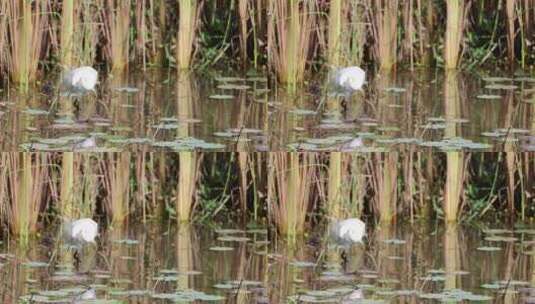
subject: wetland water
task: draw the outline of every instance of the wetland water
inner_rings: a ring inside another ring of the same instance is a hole
[[[0,147],[5,151],[146,151],[150,150],[179,151],[195,150],[216,151],[345,151],[369,152],[396,151],[407,146],[419,150],[454,151],[458,150],[481,151],[530,151],[535,149],[534,126],[535,79],[518,75],[509,78],[464,74],[446,74],[432,71],[402,72],[392,75],[383,75],[372,78],[363,93],[357,93],[349,100],[329,96],[321,80],[313,81],[311,87],[291,94],[271,85],[264,75],[222,75],[218,76],[192,75],[177,76],[173,73],[155,70],[146,73],[118,76],[102,82],[97,95],[74,98],[70,96],[57,97],[51,90],[47,96],[40,91],[21,96],[8,89],[0,93],[0,124],[2,132]],[[343,146],[356,137],[364,139],[364,146],[348,149]],[[96,144],[88,147],[79,144],[90,137]]]
[[[346,303],[435,303],[440,302],[535,303],[534,155],[535,145],[535,79],[518,75],[508,79],[470,74],[446,74],[427,71],[373,77],[364,91],[347,100],[328,94],[318,80],[294,95],[272,85],[264,75],[178,75],[158,70],[104,80],[95,95],[76,97],[41,91],[21,95],[7,88],[0,92],[0,146],[3,152],[0,157],[0,302],[5,303]],[[326,224],[332,217],[360,216],[368,225],[365,243],[342,249],[328,242]],[[65,216],[91,217],[99,223],[98,243],[72,249],[63,242],[59,226]],[[293,228],[304,235],[292,243],[279,232]],[[444,218],[451,216],[460,220],[460,225],[446,225]],[[177,218],[193,219],[193,225],[177,225]],[[30,237],[21,242],[24,229],[30,230]],[[363,145],[347,145],[360,137]],[[27,217],[29,222],[12,220]]]
[[[243,229],[236,227],[213,228],[185,226],[177,227],[150,222],[142,226],[138,224],[103,231],[96,246],[88,246],[76,256],[55,237],[55,229],[49,229],[27,249],[19,247],[16,243],[7,241],[0,246],[0,292],[2,303],[15,303],[20,298],[32,303],[174,303],[192,302],[239,303],[432,303],[436,302],[493,303],[529,303],[535,295],[535,229],[517,228],[510,230],[465,228],[430,224],[377,226],[370,229],[365,245],[355,245],[349,250],[317,241],[322,235],[323,229],[314,229],[306,239],[289,246],[286,241],[274,237],[265,228]],[[356,289],[361,289],[365,300],[352,302],[343,300]],[[72,300],[89,291],[95,291],[98,301]],[[342,250],[347,250],[344,260],[341,254]]]

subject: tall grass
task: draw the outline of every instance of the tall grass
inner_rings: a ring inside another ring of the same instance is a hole
[[[121,71],[127,66],[129,61],[130,47],[131,0],[123,0],[119,1],[109,0],[103,0],[104,2],[101,11],[101,20],[103,27],[103,32],[106,39],[106,43],[104,48],[106,56],[111,65],[112,71]]]
[[[387,71],[392,69],[397,63],[397,27],[398,25],[397,18],[399,10],[399,0],[374,0],[372,6],[372,14],[371,19],[373,20],[372,25],[373,36],[375,39],[374,50],[375,58],[378,62],[381,69]]]
[[[303,233],[305,228],[305,222],[311,201],[312,186],[315,178],[317,167],[313,164],[316,164],[316,155],[312,153],[271,153],[269,158],[270,164],[270,169],[268,179],[269,187],[268,197],[270,214],[272,219],[282,234],[288,236],[289,240],[293,240],[299,235]]]
[[[102,182],[106,191],[104,203],[109,222],[120,227],[129,215],[130,181],[131,152],[121,152],[119,153],[108,153],[99,161],[100,165],[100,170],[102,177]]]
[[[7,49],[7,61],[11,79],[23,89],[28,89],[31,82],[37,78],[38,64],[41,57],[45,38],[47,31],[49,0],[24,1],[16,0],[6,0],[3,7],[7,20],[4,20],[4,26],[7,22],[7,26],[0,30],[7,30],[8,39],[4,41],[4,45]]]
[[[309,55],[314,28],[316,21],[316,8],[315,1],[306,1],[302,2],[296,1],[278,0],[270,1],[269,10],[269,17],[267,34],[268,36],[268,58],[271,67],[277,74],[279,80],[290,88],[295,89],[299,83],[303,80],[305,69]]]
[[[48,161],[47,155],[42,153],[35,154],[31,153],[2,153],[2,157],[1,162],[4,169],[3,173],[7,175],[2,178],[9,190],[9,202],[6,206],[6,214],[9,219],[8,223],[13,234],[19,237],[22,242],[27,242],[32,234],[36,232],[40,212],[44,207],[43,203],[48,171],[47,165]]]

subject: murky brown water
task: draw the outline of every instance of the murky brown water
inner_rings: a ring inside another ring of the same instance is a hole
[[[319,85],[290,94],[269,84],[266,76],[252,75],[243,77],[192,75],[179,76],[163,71],[150,71],[144,74],[129,75],[106,80],[100,86],[98,96],[84,96],[74,103],[72,97],[57,98],[53,92],[50,97],[39,92],[22,96],[8,89],[0,93],[0,146],[3,151],[38,150],[83,151],[150,150],[280,151],[297,150],[348,150],[346,144],[356,137],[364,138],[364,146],[354,149],[362,152],[373,151],[398,150],[408,146],[417,149],[494,151],[535,150],[534,104],[535,79],[518,75],[508,79],[494,79],[472,74],[445,74],[426,71],[377,76],[371,79],[364,92],[355,94],[352,99],[342,102],[342,98],[329,97],[323,88],[321,79],[313,82]],[[93,138],[96,144],[85,148],[79,143],[88,138]]]
[[[85,303],[72,300],[89,290],[96,291],[96,298],[103,301],[86,303],[165,303],[175,302],[276,303],[349,303],[342,300],[355,289],[362,289],[365,301],[356,303],[393,303],[434,302],[429,298],[495,303],[520,303],[535,295],[535,229],[500,230],[481,232],[476,229],[465,229],[452,226],[446,229],[441,224],[434,227],[414,226],[383,226],[370,229],[368,238],[363,245],[355,245],[349,250],[338,248],[320,238],[322,230],[318,229],[307,239],[290,246],[286,241],[274,239],[265,229],[233,230],[237,227],[227,227],[223,230],[183,226],[179,229],[151,223],[145,225],[103,230],[96,246],[88,245],[76,256],[50,233],[31,244],[28,250],[8,241],[0,246],[0,298],[3,303],[14,303],[25,299],[32,303]],[[442,290],[452,290],[449,297],[441,294]]]

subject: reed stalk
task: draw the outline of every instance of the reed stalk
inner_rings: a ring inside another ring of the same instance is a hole
[[[342,0],[330,0],[329,16],[328,37],[328,60],[329,64],[336,67],[340,65],[340,62],[342,54],[341,38],[342,34],[342,23],[343,19],[342,12],[343,14]]]
[[[197,28],[198,26],[198,18],[200,14],[200,8],[197,0],[179,0],[179,27],[177,40],[178,42],[176,52],[176,57],[178,68],[181,70],[189,69],[191,66],[191,61],[193,54]]]
[[[465,20],[465,0],[447,0],[447,20],[445,38],[444,54],[445,68],[448,69],[456,69],[459,65],[461,49],[461,43],[462,43]]]
[[[268,23],[268,59],[272,68],[277,74],[280,82],[287,85],[291,90],[295,90],[297,86],[303,79],[310,48],[313,30],[313,27],[316,21],[315,12],[315,1],[306,1],[302,2],[296,1],[278,0],[270,1],[269,12],[270,19]]]
[[[327,188],[328,197],[327,201],[328,207],[328,213],[330,217],[337,218],[341,218],[343,215],[342,198],[341,200],[342,188],[342,153],[338,152],[331,152],[329,155],[329,162],[328,185],[328,190]]]
[[[446,182],[444,194],[444,210],[446,222],[456,222],[459,214],[459,207],[461,204],[461,197],[464,180],[464,154],[461,152],[447,152],[447,167]],[[459,83],[459,76],[456,71],[448,70],[447,69],[444,82],[444,103],[446,119],[452,120],[461,118],[461,106],[462,102],[460,94]],[[462,136],[457,129],[457,125],[453,124],[446,128],[445,133],[445,138],[453,138]]]
[[[247,212],[247,202],[248,180],[249,158],[249,153],[245,152],[238,152],[238,160],[240,175],[240,187],[239,187],[241,211],[243,215],[243,220],[247,219],[246,218]]]
[[[516,0],[506,0],[506,5],[507,27],[507,33],[508,55],[511,68],[514,66],[515,58],[515,22],[517,17],[516,14]]]
[[[8,47],[7,42],[8,44],[8,13],[7,15],[8,10],[8,6],[9,2],[7,1],[2,1],[0,4],[0,12],[4,12],[0,14],[0,75],[3,75],[4,71],[5,71],[8,64],[8,53],[7,51]]]
[[[176,210],[178,223],[181,223],[190,221],[195,200],[195,194],[196,184],[198,176],[197,172],[198,172],[199,157],[196,152],[179,152],[179,165],[180,163],[177,189]]]
[[[74,152],[66,152],[62,154],[61,171],[61,181],[60,192],[61,196],[60,209],[62,217],[66,219],[70,219],[74,218],[74,192],[75,188],[74,173],[75,169],[74,160]]]
[[[119,1],[109,0],[105,0],[105,6],[102,8],[101,13],[104,35],[107,42],[104,49],[108,60],[111,63],[112,71],[117,72],[124,70],[128,64],[129,59],[130,37],[130,21],[131,0],[123,0]]]
[[[459,214],[459,207],[461,204],[462,187],[464,179],[464,156],[463,152],[446,152],[447,160],[447,166],[446,181],[444,193],[444,207],[445,221],[449,223],[456,222]]]
[[[65,66],[69,67],[73,65],[74,37],[74,17],[75,11],[74,4],[74,0],[63,0],[62,3],[61,28],[60,36],[61,42],[61,48],[60,52],[61,56],[61,63]]]
[[[248,57],[247,43],[248,39],[248,30],[249,8],[249,0],[239,0],[238,9],[239,13],[240,25],[240,41],[241,49],[240,49],[242,56],[242,65],[245,67]]]
[[[100,24],[98,16],[99,16],[97,9],[93,3],[94,0],[80,0],[75,2],[75,15],[79,18],[74,22],[75,34],[73,38],[75,42],[73,46],[76,58],[73,64],[87,65],[92,66],[97,55],[97,45],[99,41],[99,32]]]
[[[457,271],[456,269],[462,269],[461,258],[461,248],[459,242],[459,229],[457,223],[446,223],[446,230],[444,234],[444,263],[446,272],[451,273]],[[458,276],[447,276],[447,277],[444,283],[446,290],[452,290],[457,289],[463,287],[458,285],[461,283]]]
[[[373,34],[375,38],[374,51],[376,60],[379,62],[380,70],[389,71],[396,65],[397,59],[397,19],[399,8],[399,0],[373,0],[373,14],[372,18],[373,22]]]

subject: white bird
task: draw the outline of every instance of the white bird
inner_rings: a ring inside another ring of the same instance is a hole
[[[346,220],[336,221],[331,227],[331,235],[337,242],[345,245],[349,245],[355,243],[362,243],[362,240],[366,233],[366,227],[364,222],[359,219],[355,218],[345,219]]]
[[[340,91],[348,95],[356,91],[361,90],[364,84],[366,79],[366,75],[365,71],[358,67],[354,66],[350,67],[342,68],[334,72],[332,82],[335,87],[337,91]]]
[[[349,152],[354,151],[364,146],[362,138],[358,137],[355,138],[345,143],[340,146],[340,151],[345,152]]]
[[[96,139],[95,136],[91,136],[76,143],[73,148],[76,150],[83,150],[92,149],[97,147]]]
[[[343,304],[360,303],[364,299],[364,295],[361,289],[355,289],[355,290],[348,294],[349,295],[344,296],[341,303]]]
[[[75,303],[82,303],[85,301],[96,300],[97,298],[96,294],[96,290],[92,288],[90,288],[86,290],[81,294],[79,295],[75,298]]]
[[[87,66],[77,68],[73,69],[66,72],[63,78],[63,86],[69,91],[75,93],[85,93],[89,91],[95,91],[95,87],[98,81],[98,72],[94,68]]]
[[[66,223],[64,227],[64,233],[69,240],[74,242],[83,244],[84,243],[95,243],[95,239],[98,234],[98,224],[93,220],[89,218],[84,218],[68,223]]]

